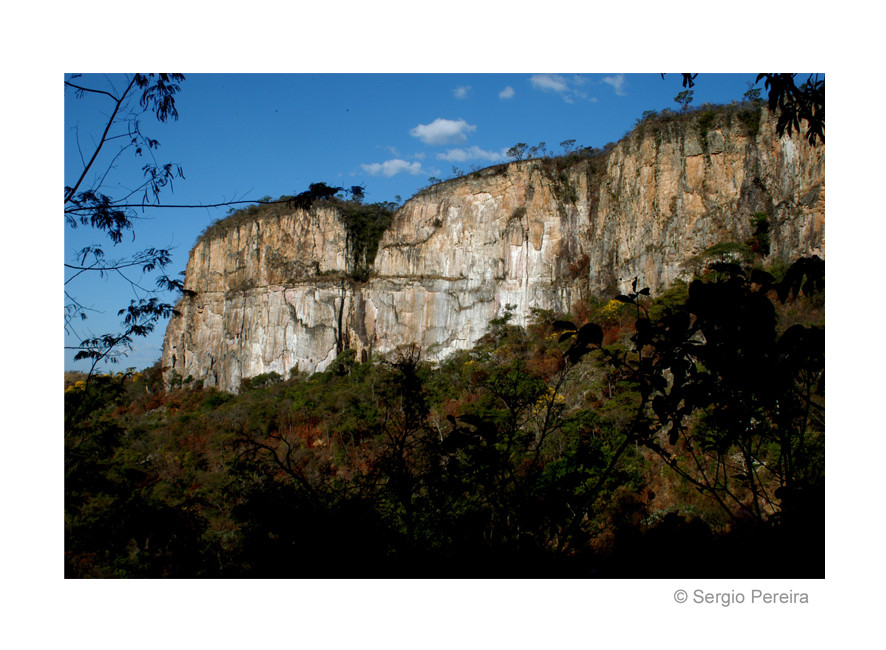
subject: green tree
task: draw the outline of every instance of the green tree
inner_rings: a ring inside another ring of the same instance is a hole
[[[547,156],[546,142],[541,142],[537,145],[529,148],[529,157],[532,158],[539,157],[544,158],[548,157]]]
[[[516,144],[507,150],[506,155],[510,158],[517,160],[517,161],[522,160],[526,153],[528,145],[521,142]]]
[[[386,202],[367,204],[355,201],[341,202],[339,206],[347,235],[347,247],[349,254],[349,267],[348,271],[354,279],[365,281],[369,276],[370,271],[378,250],[378,246],[383,234],[391,224],[396,206]]]
[[[749,83],[748,86],[748,90],[744,93],[743,98],[746,101],[754,103],[761,102],[762,100],[761,93],[761,89],[753,87],[753,85]]]
[[[693,100],[694,91],[686,89],[680,92],[674,97],[674,101],[681,105],[681,110],[685,112],[688,111],[689,106]]]

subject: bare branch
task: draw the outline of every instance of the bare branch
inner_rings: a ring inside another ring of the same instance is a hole
[[[118,112],[127,95],[135,82],[135,77],[133,77],[123,94],[119,99],[115,98],[116,104],[104,130],[103,134],[95,151],[92,157],[83,170],[78,180],[73,187],[70,188],[65,197],[66,204],[76,193],[90,169],[94,163],[106,140],[108,133],[115,121]],[[105,93],[112,97],[109,93]]]
[[[103,94],[108,96],[116,102],[120,101],[116,96],[106,91],[102,90],[92,89],[83,87],[72,83],[66,80],[64,84],[84,93],[86,92],[99,94]]]
[[[132,204],[110,204],[115,208],[142,208],[146,207],[155,208],[170,208],[181,209],[222,207],[243,204],[251,204],[260,203],[263,205],[284,204],[291,203],[291,200],[278,200],[270,201],[248,200],[237,200],[224,202],[208,204],[154,204],[148,205],[140,203]],[[65,213],[74,214],[85,211],[89,211],[89,208],[83,207],[66,208]]]

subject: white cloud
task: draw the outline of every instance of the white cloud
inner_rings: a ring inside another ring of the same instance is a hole
[[[624,96],[627,94],[624,89],[625,83],[625,78],[623,74],[619,74],[617,75],[604,77],[601,82],[611,85],[618,96]]]
[[[392,159],[381,163],[362,164],[361,167],[369,174],[373,176],[380,176],[391,177],[399,173],[405,172],[415,175],[423,173],[421,162],[411,162],[401,159]]]
[[[471,89],[470,85],[465,86],[461,86],[454,89],[453,92],[454,96],[458,99],[466,99]]]
[[[537,74],[530,77],[530,83],[536,88],[541,90],[562,93],[568,91],[568,85],[566,81],[561,75],[543,74]]]
[[[499,94],[499,99],[505,100],[514,97],[516,91],[510,86],[505,87]]]
[[[448,149],[445,153],[437,154],[438,159],[450,162],[463,162],[469,160],[482,160],[495,161],[502,160],[506,157],[502,153],[498,152],[484,150],[477,146],[473,146],[468,148],[462,148]]]
[[[557,74],[537,74],[531,76],[529,80],[531,85],[537,89],[546,92],[552,92],[560,95],[565,102],[572,103],[576,98],[583,99],[588,99],[587,93],[577,89],[586,83],[585,79],[578,75],[574,75],[567,77]]]
[[[454,120],[450,120],[442,118],[438,118],[428,125],[421,124],[410,130],[410,135],[418,138],[426,144],[435,145],[466,142],[467,138],[466,133],[474,131],[477,127],[474,125],[469,125],[464,119]]]

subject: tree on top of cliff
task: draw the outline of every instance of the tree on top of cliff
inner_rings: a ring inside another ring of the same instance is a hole
[[[309,209],[315,201],[332,199],[340,192],[344,191],[344,188],[330,186],[323,182],[311,183],[308,190],[300,193],[291,199],[290,204],[293,207],[303,209]]]
[[[526,152],[528,145],[525,143],[520,142],[509,148],[506,154],[509,158],[513,158],[516,160],[522,160]]]
[[[825,81],[816,75],[810,75],[807,81],[798,86],[795,81],[796,73],[760,73],[756,79],[757,84],[763,80],[765,88],[769,91],[768,104],[770,111],[779,113],[776,127],[779,137],[786,133],[790,136],[794,131],[801,132],[801,121],[806,123],[805,137],[813,147],[817,141],[825,142]],[[684,93],[694,86],[698,73],[682,73]]]
[[[685,113],[688,109],[690,104],[693,100],[694,91],[690,90],[683,90],[674,97],[675,102],[681,105],[681,110]]]

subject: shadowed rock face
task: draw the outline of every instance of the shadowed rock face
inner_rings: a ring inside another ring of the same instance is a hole
[[[588,158],[523,161],[494,167],[434,186],[406,202],[383,237],[368,282],[354,282],[344,272],[348,267],[348,238],[335,207],[327,205],[280,216],[260,216],[213,232],[199,241],[191,253],[185,281],[186,294],[167,330],[162,362],[169,378],[173,372],[234,392],[242,379],[263,373],[323,370],[343,349],[356,348],[359,357],[413,343],[422,347],[425,358],[440,358],[457,349],[470,347],[509,303],[515,306],[516,323],[524,323],[534,308],[567,312],[576,301],[590,294],[609,296],[628,288],[635,277],[655,294],[687,271],[687,261],[720,241],[745,242],[753,233],[751,218],[757,211],[769,214],[771,257],[787,260],[812,253],[824,257],[824,146],[810,147],[801,138],[776,138],[772,120],[764,118],[755,134],[739,121],[722,114],[702,125],[693,117],[640,127],[604,155]]]

